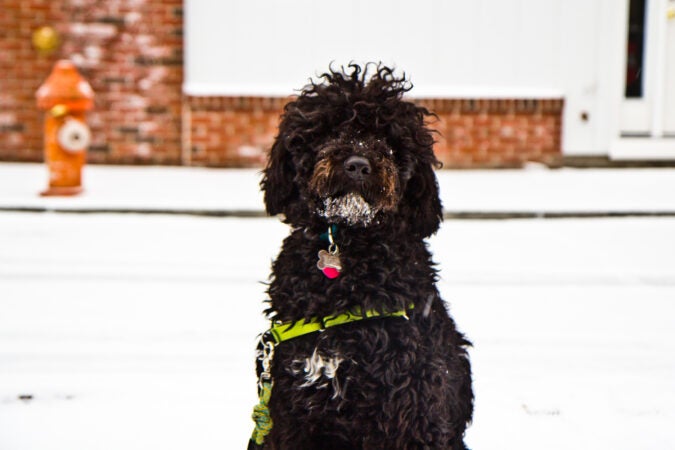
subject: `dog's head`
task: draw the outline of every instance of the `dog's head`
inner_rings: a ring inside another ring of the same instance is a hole
[[[432,169],[440,164],[434,156],[432,132],[425,125],[425,119],[431,112],[401,98],[411,87],[404,77],[397,77],[392,69],[379,65],[367,65],[364,70],[354,63],[345,69],[329,71],[303,89],[298,98],[287,104],[279,126],[279,133],[273,145],[261,185],[265,195],[265,204],[269,214],[284,214],[286,222],[296,226],[331,223],[355,227],[367,227],[394,221],[413,234],[425,237],[437,231],[441,218],[441,206],[436,178]],[[377,68],[371,77],[367,77],[368,67]]]

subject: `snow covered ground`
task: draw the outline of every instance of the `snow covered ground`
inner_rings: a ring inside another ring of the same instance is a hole
[[[243,449],[252,429],[250,411],[256,400],[253,355],[255,337],[266,325],[260,313],[271,260],[288,230],[275,219],[258,219],[99,214],[85,215],[0,212],[0,450],[58,450]],[[615,219],[474,221],[447,221],[430,243],[441,270],[440,288],[460,328],[471,338],[476,400],[475,420],[466,437],[473,449],[550,449],[675,449],[675,218],[627,218]],[[499,192],[499,185],[481,186],[481,190]],[[20,203],[26,200],[21,192],[16,197]]]
[[[47,187],[47,172],[45,164],[0,163],[0,210],[29,208],[53,211],[90,211],[94,210],[117,211],[232,212],[254,215],[262,213],[262,196],[259,190],[260,171],[255,169],[228,170],[190,167],[87,166],[83,172],[85,193],[77,197],[38,197],[38,193]],[[523,213],[528,214],[563,213],[668,213],[675,216],[675,169],[565,169],[549,170],[535,163],[523,170],[482,171],[478,170],[455,171],[445,170],[437,171],[445,211],[452,214],[473,213]]]

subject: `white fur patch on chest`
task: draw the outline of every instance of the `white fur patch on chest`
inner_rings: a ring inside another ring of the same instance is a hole
[[[340,397],[342,392],[337,377],[337,372],[340,365],[345,359],[338,355],[328,356],[323,356],[316,348],[310,357],[293,361],[291,370],[294,375],[302,377],[303,381],[300,387],[304,388],[312,386],[321,389],[332,387],[334,391],[333,396],[334,399]]]

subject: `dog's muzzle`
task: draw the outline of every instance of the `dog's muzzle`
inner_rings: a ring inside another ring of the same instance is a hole
[[[348,225],[361,225],[366,226],[370,225],[379,210],[372,206],[360,195],[356,193],[349,193],[342,196],[325,198],[323,201],[323,207],[319,209],[318,214],[323,217],[330,223],[345,223]]]
[[[372,224],[379,213],[394,210],[398,200],[398,174],[396,166],[391,158],[379,156],[371,149],[370,154],[362,143],[363,151],[351,153],[345,156],[335,155],[330,152],[322,155],[315,165],[309,184],[309,189],[318,201],[314,207],[316,214],[326,219],[328,223],[341,224],[349,226],[368,226]]]

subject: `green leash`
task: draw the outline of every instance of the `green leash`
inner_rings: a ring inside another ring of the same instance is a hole
[[[271,430],[273,425],[268,406],[271,397],[273,382],[271,375],[271,366],[276,345],[295,338],[334,327],[367,319],[393,317],[408,318],[407,312],[415,308],[412,303],[407,309],[392,312],[382,313],[375,310],[367,310],[363,313],[359,307],[346,313],[320,318],[313,318],[307,321],[303,319],[295,322],[279,323],[273,323],[270,329],[262,335],[262,354],[261,361],[263,369],[260,375],[258,386],[259,396],[259,402],[254,408],[252,416],[255,423],[255,427],[251,437],[252,441],[259,445],[263,444],[265,438]]]
[[[259,403],[254,408],[252,417],[255,423],[255,427],[251,439],[253,441],[258,445],[262,445],[266,436],[268,435],[272,428],[273,423],[269,411],[268,404],[271,396],[272,384],[271,382],[264,382],[260,388],[259,399],[260,397]]]

